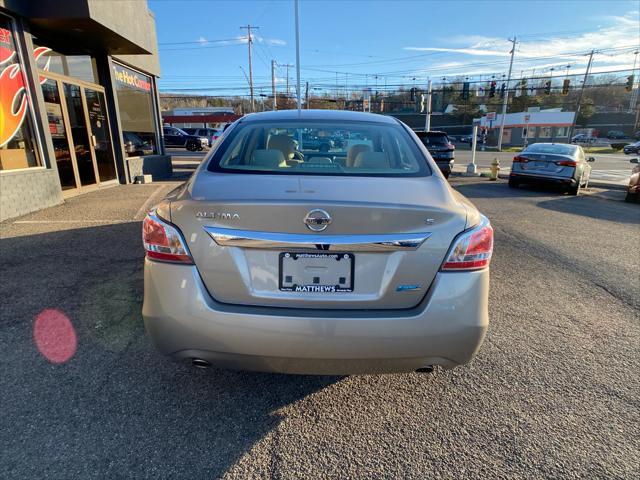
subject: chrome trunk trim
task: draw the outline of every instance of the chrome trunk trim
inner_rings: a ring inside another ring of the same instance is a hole
[[[287,250],[294,249],[309,249],[330,251],[373,252],[417,250],[432,234],[428,232],[396,234],[373,234],[335,235],[313,234],[295,234],[229,229],[209,226],[205,226],[204,229],[218,245],[228,247]]]

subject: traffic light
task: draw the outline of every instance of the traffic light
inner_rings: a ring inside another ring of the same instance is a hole
[[[506,85],[504,82],[501,86],[500,93],[500,98],[504,98],[506,90]]]
[[[491,98],[495,97],[496,89],[496,83],[495,81],[491,81],[490,85],[489,96]]]
[[[562,95],[568,95],[570,87],[570,81],[569,79],[565,79],[563,82],[562,93]]]
[[[627,91],[631,91],[633,87],[634,81],[634,76],[633,74],[627,77],[627,81],[625,86],[625,90]]]
[[[410,90],[410,97],[411,101],[415,101],[416,90],[418,90],[414,87],[413,86]]]
[[[551,81],[549,80],[550,81],[546,81],[544,85],[544,91],[546,95],[550,95],[551,91]]]

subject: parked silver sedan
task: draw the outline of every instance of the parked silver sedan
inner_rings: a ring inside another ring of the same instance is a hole
[[[562,186],[572,195],[578,195],[581,188],[588,185],[591,169],[589,163],[595,161],[594,157],[585,157],[584,151],[581,146],[566,144],[544,143],[536,143],[530,145],[514,157],[508,183],[509,187],[515,188],[524,183],[551,183]]]
[[[230,127],[188,182],[170,194],[143,222],[143,240],[146,251],[143,317],[152,341],[162,353],[204,367],[211,365],[263,371],[314,374],[340,374],[431,370],[435,364],[450,368],[469,362],[479,349],[488,326],[489,265],[493,247],[493,228],[471,203],[449,186],[424,146],[412,131],[392,117],[353,112],[296,110],[255,114],[243,117]],[[347,132],[350,138],[361,138],[357,144],[328,152],[298,150],[302,136],[320,131],[329,136]]]

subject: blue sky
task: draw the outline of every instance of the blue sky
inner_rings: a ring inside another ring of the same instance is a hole
[[[514,77],[549,74],[552,68],[559,75],[583,73],[587,62],[584,53],[593,48],[603,50],[594,57],[593,72],[630,69],[639,43],[639,1],[402,1],[300,0],[302,81],[310,81],[312,88],[331,92],[349,85],[354,89],[369,86],[424,84],[429,79],[438,81],[443,77],[467,76],[472,80],[507,74],[510,46],[508,37],[518,36]],[[241,67],[248,72],[246,32],[238,27],[249,23],[259,27],[254,36],[254,80],[258,90],[269,94],[271,58],[281,65],[295,63],[293,0],[222,1],[186,0],[148,0],[156,18],[162,73],[160,88],[165,91],[184,91],[191,88],[210,94],[248,94],[247,84]],[[284,90],[286,68],[278,67],[278,88]],[[292,87],[295,82],[295,68],[289,71]]]

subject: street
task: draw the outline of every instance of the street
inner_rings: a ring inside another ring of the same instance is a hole
[[[638,478],[640,474],[640,307],[639,206],[588,195],[573,197],[542,189],[509,189],[504,181],[456,177],[451,183],[492,220],[496,244],[491,269],[490,330],[477,357],[470,365],[449,371],[437,369],[434,373],[337,377],[288,376],[218,370],[199,370],[161,358],[150,344],[141,321],[143,247],[139,238],[143,211],[180,183],[168,182],[107,188],[69,199],[66,204],[3,222],[0,254],[3,290],[0,324],[2,428],[0,478],[107,478],[431,478]],[[66,363],[49,364],[34,343],[34,318],[51,309],[69,318],[77,339],[76,353]]]

